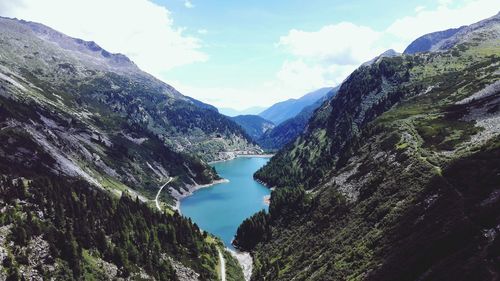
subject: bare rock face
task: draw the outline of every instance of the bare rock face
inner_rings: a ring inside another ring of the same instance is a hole
[[[177,278],[181,281],[198,281],[200,276],[200,275],[190,268],[185,266],[181,263],[176,261],[170,257],[166,258],[170,261],[176,272]]]
[[[2,106],[0,114],[0,125],[5,141],[0,153],[6,157],[12,165],[5,163],[13,172],[31,170],[35,171],[46,170],[56,174],[84,179],[95,186],[120,192],[126,190],[141,197],[159,186],[167,176],[176,177],[175,185],[198,184],[208,184],[218,177],[206,163],[223,159],[224,152],[235,153],[248,150],[258,154],[260,150],[237,124],[217,112],[215,108],[189,97],[184,96],[171,86],[142,71],[124,55],[109,53],[94,42],[70,37],[41,24],[0,17],[0,102]]]

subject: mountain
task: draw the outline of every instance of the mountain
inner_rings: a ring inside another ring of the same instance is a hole
[[[260,116],[266,119],[271,121],[275,124],[278,125],[282,122],[295,116],[305,107],[311,105],[328,93],[332,88],[326,87],[328,88],[322,88],[307,94],[302,97],[298,99],[291,99],[281,102],[275,104],[258,114]]]
[[[391,57],[400,56],[401,54],[392,49],[389,49],[378,56],[369,61],[366,62],[361,65],[370,65],[382,59],[383,58],[387,57]]]
[[[186,96],[185,97],[185,98],[192,102],[195,105],[199,107],[204,109],[208,109],[217,112],[219,112],[217,108],[216,107],[209,104],[207,104],[193,98]]]
[[[251,280],[496,280],[500,274],[500,238],[498,227],[500,219],[500,197],[497,192],[500,179],[500,74],[497,67],[500,62],[500,15],[464,28],[439,44],[435,51],[385,58],[357,69],[342,83],[337,94],[315,111],[304,133],[274,156],[254,177],[274,188],[268,213],[259,213],[248,219],[239,227],[234,243],[239,248],[252,251],[255,265]]]
[[[141,70],[124,55],[109,53],[95,43],[69,37],[41,24],[0,17],[0,209],[0,258],[2,265],[0,279],[17,280],[22,276],[25,280],[59,279],[92,279],[108,280],[116,278],[174,280],[197,276],[201,280],[217,280],[218,249],[223,249],[220,241],[201,231],[196,225],[165,206],[174,203],[174,199],[166,189],[159,197],[167,213],[154,210],[154,199],[160,187],[172,177],[171,192],[175,194],[190,192],[196,185],[212,183],[219,176],[205,161],[216,160],[233,151],[260,151],[238,125],[209,106],[181,94],[173,88]],[[226,252],[230,272],[241,272],[234,259]]]
[[[297,138],[305,129],[308,122],[315,110],[321,106],[326,101],[335,95],[338,90],[338,87],[333,88],[325,95],[312,104],[303,108],[301,112],[295,116],[284,121],[270,130],[267,131],[256,141],[262,148],[270,150],[275,150],[283,148],[286,145]]]
[[[55,161],[53,169],[67,176],[81,176],[97,186],[127,186],[136,189],[155,190],[157,185],[169,174],[177,177],[178,186],[202,184],[212,181],[217,176],[199,158],[208,161],[221,159],[229,151],[251,150],[258,151],[244,131],[235,123],[217,112],[213,107],[184,96],[170,86],[141,71],[125,56],[107,52],[94,43],[69,37],[40,24],[3,18],[0,22],[2,43],[0,54],[2,58],[1,79],[2,122],[12,129],[11,139],[19,135],[18,141],[27,143],[26,135],[33,141],[26,149],[31,152],[42,150]],[[9,159],[15,165],[5,165],[13,171],[20,159]],[[13,143],[9,146],[13,149],[22,147],[21,143]],[[38,162],[33,159],[33,166]],[[19,156],[25,157],[28,152]]]
[[[435,44],[450,37],[454,35],[466,26],[461,26],[463,27],[449,29],[447,30],[435,32],[421,36],[415,40],[404,50],[403,54],[413,54],[421,52],[425,52],[430,51]]]
[[[243,128],[248,135],[254,140],[258,139],[265,133],[270,130],[274,128],[275,125],[271,122],[257,115],[239,115],[230,118]]]
[[[494,40],[499,31],[496,25],[498,14],[497,15],[486,20],[468,26],[464,26],[454,29],[450,29],[425,35],[412,42],[404,51],[405,54],[412,54],[417,52],[436,51],[441,51],[446,50],[458,45],[460,42],[468,44],[473,44],[469,37],[470,34],[479,31],[477,30],[482,30],[486,38],[480,38],[483,39]]]
[[[252,107],[242,110],[238,110],[230,108],[218,108],[219,112],[224,115],[232,117],[240,115],[255,115],[261,112],[267,108],[263,107],[255,106],[256,107]]]

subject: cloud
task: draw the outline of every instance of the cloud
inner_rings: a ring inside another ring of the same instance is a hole
[[[206,29],[199,29],[196,31],[200,34],[204,35],[208,33],[208,30]]]
[[[184,6],[187,8],[193,8],[195,7],[193,3],[191,1],[187,0],[184,2]]]
[[[425,6],[418,6],[415,8],[415,12],[417,12],[417,13],[424,10],[425,8]]]
[[[342,65],[346,65],[360,62],[362,60],[367,59],[375,53],[373,49],[374,45],[381,37],[381,33],[374,30],[369,27],[356,25],[349,22],[342,22],[337,24],[324,26],[320,30],[309,32],[293,29],[285,36],[280,37],[278,45],[286,48],[293,55],[300,57]]]
[[[432,10],[425,9],[416,11],[414,15],[404,17],[397,20],[386,29],[384,33],[394,36],[399,40],[407,45],[413,40],[423,35],[436,31],[448,29],[470,24],[495,15],[499,10],[498,0],[487,0],[465,1],[457,7],[452,8],[451,4],[457,1],[445,0],[440,0],[437,8]]]
[[[71,36],[96,42],[108,51],[123,53],[131,58],[140,68],[157,76],[161,73],[176,67],[197,62],[202,62],[208,60],[208,55],[201,50],[202,45],[200,39],[185,35],[183,29],[175,26],[168,10],[147,0],[108,0],[104,1],[96,0],[77,1],[73,0],[14,0],[0,6],[0,13],[4,16],[15,17],[42,23]]]
[[[302,60],[286,60],[276,74],[268,80],[262,83],[256,84],[246,87],[204,87],[191,85],[177,81],[170,81],[180,92],[218,107],[227,107],[242,110],[254,105],[263,106],[269,106],[277,102],[293,98],[298,98],[311,91],[327,86],[333,86],[338,84],[357,67],[357,65],[329,66],[320,66],[306,62]]]
[[[357,64],[321,64],[312,62],[308,62],[302,59],[297,59],[295,60],[288,60],[284,62],[276,75],[276,80],[272,83],[268,83],[274,88],[281,89],[294,97],[298,97],[308,92],[327,86],[333,86],[338,84],[358,66]]]
[[[276,45],[292,57],[285,61],[276,75],[276,79],[272,84],[273,92],[286,92],[290,95],[296,97],[325,86],[334,86],[339,84],[362,63],[369,60],[392,46],[384,44],[383,33],[366,26],[358,25],[348,22],[341,22],[337,24],[325,26],[316,31],[305,31],[294,29],[290,30],[287,35],[281,37]]]
[[[277,46],[291,57],[283,63],[276,76],[275,87],[280,88],[284,85],[288,85],[293,96],[301,90],[303,95],[307,91],[326,86],[333,86],[341,82],[362,63],[371,59],[389,49],[393,49],[402,52],[407,45],[420,36],[432,32],[474,23],[491,16],[498,12],[498,0],[468,0],[461,2],[450,0],[440,0],[437,7],[432,9],[422,6],[416,7],[413,14],[396,20],[385,29],[379,30],[349,22],[343,22],[327,25],[315,31],[307,31],[292,29],[285,35],[280,37]]]

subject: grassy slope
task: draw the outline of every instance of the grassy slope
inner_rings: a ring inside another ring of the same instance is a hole
[[[285,225],[278,219],[273,222],[272,240],[257,246],[254,280],[386,280],[466,280],[477,279],[488,280],[498,278],[498,238],[483,235],[497,225],[500,203],[495,191],[498,174],[499,139],[494,128],[482,141],[480,135],[488,130],[462,118],[471,112],[482,111],[482,117],[498,114],[498,94],[463,105],[452,105],[499,80],[498,66],[500,50],[498,40],[481,40],[480,36],[473,43],[463,44],[443,53],[432,53],[385,59],[368,68],[362,68],[355,72],[341,88],[337,97],[317,111],[305,136],[301,137],[289,148],[281,152],[265,167],[255,175],[271,185],[292,186],[302,185],[315,191],[309,195],[308,208]],[[385,97],[370,105],[366,98]]]

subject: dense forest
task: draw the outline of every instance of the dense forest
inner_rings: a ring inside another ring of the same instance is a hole
[[[6,249],[6,256],[3,261],[4,265],[8,270],[8,280],[18,280],[24,265],[35,264],[36,275],[60,280],[75,279],[95,280],[111,278],[103,269],[107,263],[117,266],[116,277],[136,277],[145,274],[158,280],[177,280],[171,259],[188,266],[199,274],[200,280],[216,280],[217,250],[218,244],[214,242],[192,222],[183,218],[176,212],[171,215],[166,215],[152,209],[137,199],[125,194],[118,199],[104,191],[97,190],[83,181],[65,180],[46,177],[30,180],[2,177],[0,183],[0,207],[2,211],[0,215],[1,228],[11,230],[8,237],[3,238],[13,242]],[[44,243],[48,244],[49,253],[43,253]],[[37,246],[42,248],[41,252],[34,252]]]

